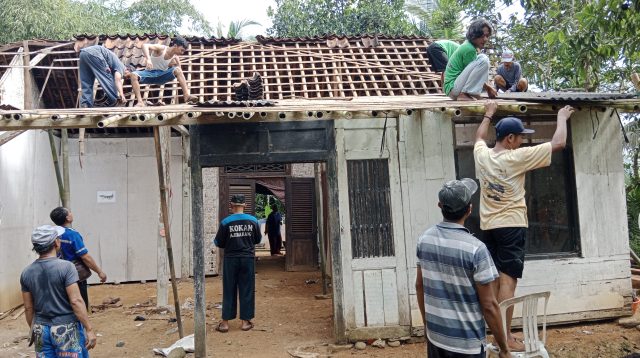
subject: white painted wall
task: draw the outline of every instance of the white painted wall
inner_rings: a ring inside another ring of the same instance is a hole
[[[120,282],[156,279],[157,250],[159,211],[159,194],[157,170],[153,138],[86,138],[85,154],[82,158],[83,164],[80,168],[77,139],[70,139],[70,164],[71,210],[74,215],[74,226],[83,236],[90,253],[107,274],[109,282]],[[182,162],[180,138],[173,137],[171,141],[171,189],[172,193],[170,211],[172,244],[177,277],[181,275],[180,269],[182,254]],[[97,191],[115,191],[115,203],[97,203]],[[93,275],[88,281],[91,283],[97,282],[97,276]]]

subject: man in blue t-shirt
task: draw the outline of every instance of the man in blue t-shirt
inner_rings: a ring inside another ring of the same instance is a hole
[[[265,226],[265,232],[268,236],[270,247],[270,252],[272,256],[283,255],[281,254],[282,242],[281,228],[282,222],[282,216],[278,211],[277,204],[271,204],[272,211],[267,218]]]
[[[50,216],[51,220],[57,225],[65,228],[65,232],[60,237],[61,244],[60,257],[65,260],[73,262],[78,272],[79,278],[78,285],[88,311],[89,309],[87,279],[91,274],[90,269],[97,273],[102,283],[107,280],[107,276],[98,265],[89,253],[84,244],[82,236],[75,230],[71,228],[73,221],[73,214],[66,208],[62,207],[58,207],[51,211]]]
[[[35,343],[36,357],[68,357],[89,358],[88,350],[95,347],[97,338],[90,323],[86,309],[77,284],[78,276],[76,269],[71,263],[57,258],[57,253],[60,249],[61,243],[59,237],[64,232],[64,228],[58,226],[45,225],[35,228],[31,237],[33,249],[40,257],[24,269],[20,277],[20,281],[26,320],[31,329],[30,344]]]
[[[223,285],[222,320],[215,329],[220,332],[228,332],[229,328],[228,321],[236,318],[237,306],[237,296],[240,307],[240,318],[243,322],[241,329],[247,331],[253,328],[252,320],[255,314],[255,247],[261,240],[260,227],[256,218],[244,213],[245,203],[245,197],[241,194],[233,194],[230,201],[232,214],[228,216],[221,222],[214,240],[216,246],[224,249],[222,281]]]
[[[428,358],[448,357],[465,358],[484,358],[486,341],[485,332],[485,319],[500,348],[499,357],[510,357],[498,304],[494,289],[494,282],[499,276],[490,254],[485,244],[476,238],[463,226],[466,219],[470,216],[472,207],[471,200],[478,187],[472,179],[465,178],[461,180],[453,180],[445,183],[439,193],[439,206],[444,218],[442,222],[426,230],[417,241],[417,257],[416,296],[426,331]]]

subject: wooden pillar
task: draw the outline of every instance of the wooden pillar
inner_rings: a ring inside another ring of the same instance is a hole
[[[320,262],[322,278],[322,294],[327,296],[326,263],[325,241],[324,222],[324,210],[322,186],[322,163],[314,163],[314,170],[316,193],[316,212],[319,248],[320,254]]]
[[[339,208],[337,169],[337,156],[334,148],[334,150],[327,161],[327,170],[328,192],[327,199],[329,208],[333,208],[328,212],[329,222],[329,235],[331,242],[332,270],[334,318],[334,336],[337,342],[342,343],[346,343],[346,333],[345,318],[343,312],[343,297],[342,258],[340,238],[341,236]]]
[[[30,61],[30,53],[28,41],[24,40],[23,43],[23,64],[24,94],[24,98],[23,109],[34,109],[35,105],[33,97],[33,86],[32,88],[33,81],[31,76]]]
[[[61,145],[62,165],[63,187],[63,195],[61,199],[63,208],[71,209],[70,200],[70,188],[69,165],[69,151],[68,130],[64,127],[61,131]]]
[[[169,194],[167,189],[169,181],[170,139],[170,127],[166,126],[156,127],[153,128],[157,164],[160,193],[160,208],[163,221],[165,239],[167,250],[167,254],[173,293],[174,304],[179,334],[180,338],[184,337],[180,307],[180,303],[178,293],[171,239],[171,228],[169,220],[169,215],[168,200]]]
[[[195,351],[195,357],[206,357],[206,308],[205,285],[204,234],[203,211],[203,196],[202,169],[200,164],[199,135],[199,125],[190,125],[191,172],[191,198],[192,202],[193,262],[193,275],[195,302],[194,315]]]
[[[168,293],[169,277],[167,247],[166,243],[164,222],[163,220],[162,211],[159,207],[158,216],[159,221],[158,224],[157,251],[157,269],[156,292],[157,290],[156,299],[156,305],[159,307],[163,307],[168,306]]]
[[[191,274],[192,260],[191,249],[192,241],[191,218],[191,178],[190,163],[191,159],[190,140],[190,135],[182,135],[182,208],[182,239],[182,254],[181,277],[189,277]]]

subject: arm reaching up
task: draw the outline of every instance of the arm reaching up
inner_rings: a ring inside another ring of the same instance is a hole
[[[557,124],[556,129],[551,141],[552,151],[559,151],[564,149],[566,145],[567,131],[567,121],[575,111],[575,109],[568,105],[558,111],[557,120]]]
[[[486,141],[490,122],[495,113],[497,109],[497,103],[492,100],[488,100],[485,105],[485,113],[482,121],[480,125],[477,130],[476,135],[475,141]]]

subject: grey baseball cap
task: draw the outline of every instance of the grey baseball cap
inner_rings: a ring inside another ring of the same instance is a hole
[[[438,197],[443,209],[448,212],[457,212],[466,208],[471,201],[473,194],[477,191],[478,186],[474,180],[469,178],[464,178],[460,180],[452,180],[445,183],[439,192]]]
[[[50,245],[54,240],[60,236],[65,232],[65,228],[59,226],[49,225],[43,225],[34,229],[31,236],[31,241],[34,246],[38,246],[45,247]]]
[[[242,194],[232,194],[230,202],[233,204],[245,204],[245,196]]]

